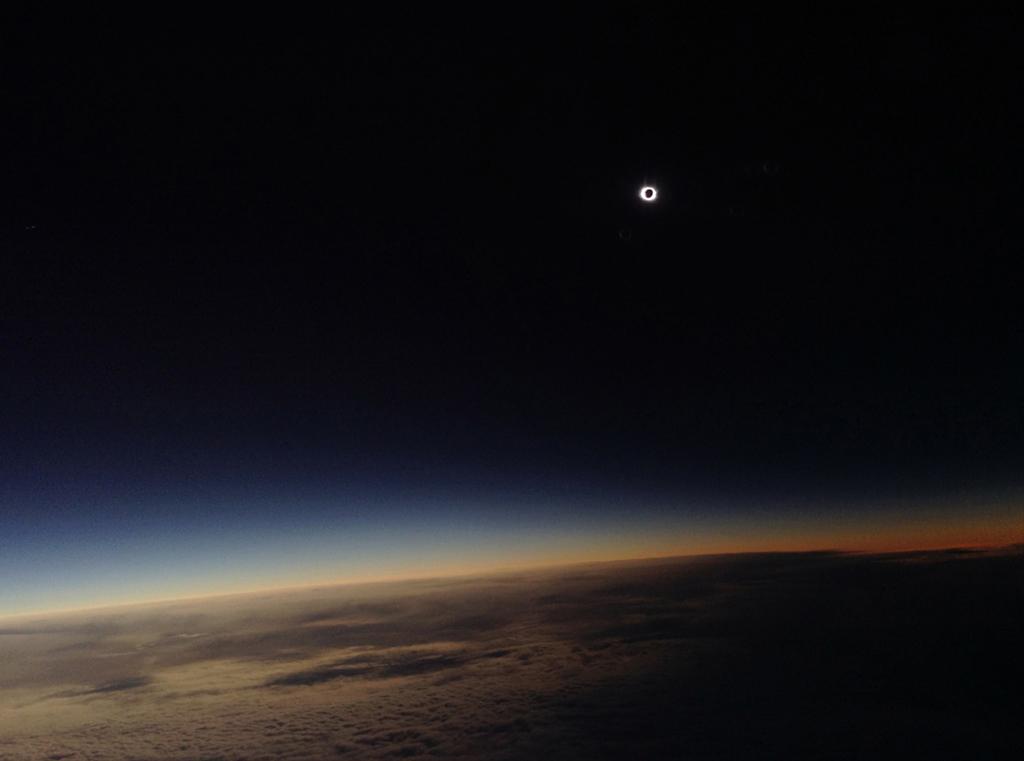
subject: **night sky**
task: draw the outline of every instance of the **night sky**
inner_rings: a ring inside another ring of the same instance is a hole
[[[1019,211],[1022,187],[1020,96],[1012,59],[1019,32],[1004,19],[832,18],[604,16],[592,9],[577,18],[402,15],[381,19],[79,19],[62,28],[12,21],[0,33],[3,117],[0,128],[0,613],[339,579],[593,558],[790,548],[878,549],[1007,543],[1024,539],[1024,310]],[[648,205],[637,194],[646,182],[660,190]]]

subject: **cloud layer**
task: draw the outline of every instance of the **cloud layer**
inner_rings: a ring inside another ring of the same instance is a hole
[[[166,604],[0,623],[0,759],[279,759],[443,757],[448,758],[641,758],[880,757],[986,755],[1017,751],[1022,628],[1011,613],[1021,602],[1024,559],[1020,554],[961,553],[872,557],[817,554],[714,557],[596,565],[475,578],[327,588]]]

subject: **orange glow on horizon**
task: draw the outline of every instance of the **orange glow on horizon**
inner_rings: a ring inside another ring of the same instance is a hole
[[[79,605],[44,610],[0,611],[0,618],[34,616],[183,600],[265,593],[320,586],[396,582],[543,568],[580,563],[624,561],[656,558],[765,552],[841,551],[855,553],[879,553],[949,549],[953,548],[992,549],[1024,543],[1024,512],[1018,504],[1001,503],[968,517],[953,511],[889,512],[843,520],[824,516],[818,521],[799,516],[757,524],[747,521],[689,534],[685,529],[627,532],[562,542],[553,541],[545,548],[512,548],[501,552],[479,547],[452,552],[448,557],[419,557],[397,562],[389,569],[307,567],[281,576],[278,583],[264,584],[242,578],[231,583],[219,578],[201,586],[183,587],[169,586],[145,596],[129,592],[85,600]]]

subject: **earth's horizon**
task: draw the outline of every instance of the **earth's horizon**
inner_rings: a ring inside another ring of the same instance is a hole
[[[837,552],[757,553],[596,562],[472,576],[345,584],[0,619],[0,759],[293,759],[422,757],[539,758],[905,757],[923,753],[932,758],[1011,751],[1019,742],[1016,730],[1022,627],[1012,612],[1020,602],[1024,552],[1011,547],[857,555]]]

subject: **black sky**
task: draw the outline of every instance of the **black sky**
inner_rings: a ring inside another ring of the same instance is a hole
[[[590,12],[580,16],[335,18],[291,20],[125,19],[38,25],[13,21],[4,28],[0,262],[3,479],[19,488],[111,471],[146,483],[239,478],[270,469],[282,484],[325,477],[342,466],[367,476],[421,481],[519,479],[649,489],[687,487],[754,494],[933,492],[1013,488],[1024,459],[1024,373],[1018,209],[1021,193],[1019,85],[1014,75],[1015,26],[1003,18],[771,18],[765,14],[723,20]],[[634,194],[646,178],[663,190],[659,203],[642,209]]]

